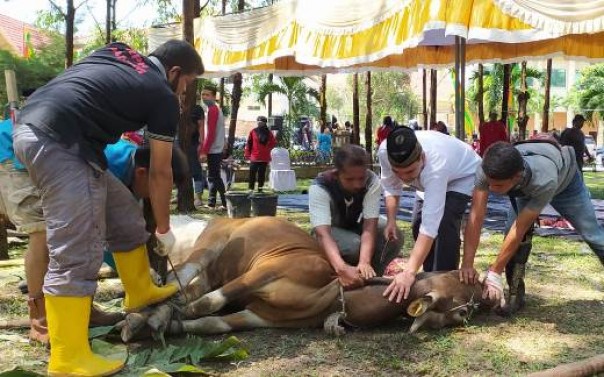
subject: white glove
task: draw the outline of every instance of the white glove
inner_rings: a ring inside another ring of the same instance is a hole
[[[490,270],[487,273],[486,278],[484,282],[483,295],[483,299],[487,299],[499,301],[499,306],[503,307],[505,304],[505,299],[503,291],[503,282],[501,274],[496,273]]]
[[[175,237],[171,229],[162,234],[158,232],[154,233],[158,241],[158,245],[155,249],[156,254],[161,256],[165,256],[171,253],[175,245],[176,241]]]

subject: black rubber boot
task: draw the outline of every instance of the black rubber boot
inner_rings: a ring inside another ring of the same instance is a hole
[[[526,264],[532,248],[532,241],[533,229],[531,228],[525,236],[513,258],[507,263],[505,271],[506,279],[509,289],[509,294],[506,303],[503,307],[497,309],[496,311],[499,315],[508,316],[515,314],[519,310],[523,308],[525,304],[525,284],[524,280],[526,271]]]

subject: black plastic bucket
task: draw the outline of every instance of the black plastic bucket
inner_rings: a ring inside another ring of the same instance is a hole
[[[277,209],[278,195],[276,194],[260,193],[256,193],[250,196],[251,202],[251,210],[253,216],[276,216]]]
[[[226,192],[225,195],[227,203],[227,211],[229,218],[243,218],[250,217],[251,201],[248,193],[242,192]]]

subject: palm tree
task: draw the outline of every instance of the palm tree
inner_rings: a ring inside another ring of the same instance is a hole
[[[486,106],[487,114],[493,111],[498,112],[501,107],[503,96],[503,78],[504,68],[502,64],[495,64],[490,66],[484,66],[483,83],[483,101]],[[510,99],[509,108],[513,109],[517,108],[517,99],[522,87],[521,83],[522,69],[518,64],[514,64],[510,73]],[[480,85],[480,73],[476,70],[470,78],[470,84],[467,90],[466,96],[469,107],[473,112],[478,112]],[[528,109],[532,111],[537,108],[543,97],[536,87],[530,86],[526,88],[528,95]],[[540,83],[544,76],[540,70],[530,67],[526,67],[526,79],[539,80]]]
[[[319,92],[307,85],[304,81],[305,77],[280,77],[277,81],[274,77],[272,82],[267,80],[259,84],[257,91],[257,99],[262,105],[266,106],[266,100],[269,94],[276,93],[282,94],[287,98],[288,106],[288,128],[284,135],[287,143],[289,139],[289,134],[292,130],[294,125],[293,121],[301,115],[305,115],[316,110],[316,105],[313,101],[319,102]]]

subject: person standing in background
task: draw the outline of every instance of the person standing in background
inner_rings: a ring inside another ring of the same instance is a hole
[[[205,115],[203,109],[200,105],[194,105],[191,111],[191,118],[192,130],[190,144],[187,153],[187,157],[190,167],[193,180],[195,198],[194,203],[195,207],[202,207],[202,197],[206,182],[203,170],[200,161],[200,157],[198,154],[199,146],[203,144],[205,131],[204,126]]]
[[[383,119],[383,123],[381,127],[378,129],[377,134],[377,138],[376,140],[377,146],[379,149],[380,144],[387,138],[389,134],[395,127],[395,123],[392,118],[391,116],[385,116]]]
[[[258,182],[258,192],[262,192],[266,176],[266,168],[271,159],[270,153],[276,144],[275,137],[269,129],[267,123],[267,119],[264,115],[257,118],[257,127],[250,131],[245,148],[245,158],[251,161],[249,173],[249,178],[248,187],[251,192],[255,189],[256,178]]]
[[[490,145],[491,145],[498,141],[509,141],[509,138],[506,129],[505,125],[502,121],[497,119],[498,115],[495,111],[491,111],[489,115],[489,122],[484,123],[479,126],[480,142],[480,156],[482,157]]]
[[[582,171],[584,163],[583,158],[585,153],[590,160],[592,157],[585,145],[585,137],[583,133],[582,128],[586,120],[584,116],[580,114],[576,114],[572,121],[572,127],[565,129],[560,136],[560,144],[573,147],[578,169],[582,176]]]
[[[208,168],[208,177],[209,193],[207,207],[212,209],[216,208],[217,196],[219,193],[222,205],[221,210],[226,209],[225,186],[220,173],[221,165],[225,143],[225,126],[224,117],[222,111],[216,103],[216,96],[217,92],[216,87],[208,85],[202,89],[202,98],[204,103],[207,107],[207,113],[205,119],[205,138],[203,144],[200,144],[200,162],[207,162]]]

